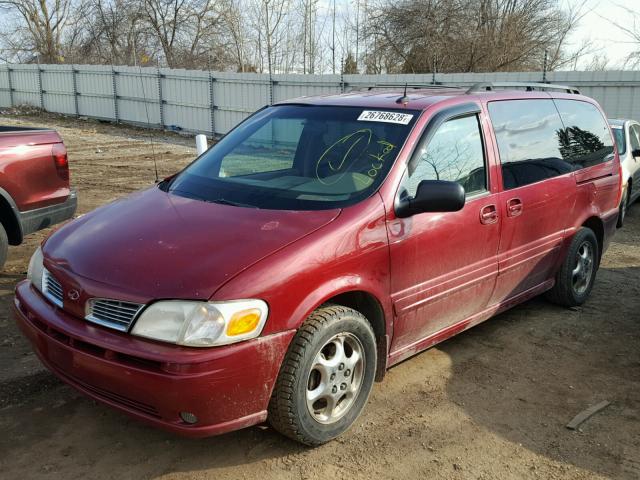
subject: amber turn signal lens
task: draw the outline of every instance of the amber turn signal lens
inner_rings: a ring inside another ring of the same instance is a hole
[[[260,321],[261,315],[260,311],[257,309],[249,309],[234,313],[229,321],[226,332],[227,336],[235,336],[245,334],[255,330]]]

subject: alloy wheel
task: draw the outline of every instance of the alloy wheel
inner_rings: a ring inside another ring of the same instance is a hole
[[[574,290],[577,294],[581,295],[588,289],[593,274],[594,266],[594,252],[593,245],[588,241],[586,241],[581,244],[576,253],[575,266],[572,272],[572,282]]]
[[[306,400],[308,411],[315,420],[323,424],[333,424],[347,413],[357,397],[361,387],[364,375],[365,355],[364,349],[360,341],[355,335],[346,332],[337,334],[327,341],[314,358],[307,382]]]

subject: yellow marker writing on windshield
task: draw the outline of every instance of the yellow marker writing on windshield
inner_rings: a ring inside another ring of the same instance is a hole
[[[339,181],[343,177],[341,176],[331,182],[326,182],[320,177],[319,168],[323,160],[338,147],[348,145],[348,141],[353,141],[336,166],[331,159],[327,163],[332,172],[338,172],[343,169],[344,164],[349,160],[354,160],[358,158],[351,159],[350,156],[353,150],[361,141],[366,140],[363,151],[367,148],[371,141],[372,133],[370,129],[361,129],[342,137],[325,150],[319,159],[316,165],[316,178],[322,183],[326,185],[330,185]]]

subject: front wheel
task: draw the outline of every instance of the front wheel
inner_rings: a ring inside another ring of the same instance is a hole
[[[591,229],[582,227],[574,236],[568,250],[567,255],[556,277],[556,282],[553,288],[548,292],[547,297],[555,303],[569,307],[577,306],[583,304],[589,296],[594,283],[599,261],[599,248],[595,234]]]
[[[374,381],[377,359],[375,336],[367,319],[360,313],[350,308],[336,305],[326,305],[314,311],[297,332],[286,355],[273,391],[268,414],[269,423],[282,434],[309,446],[316,446],[327,442],[345,432],[358,417],[367,401]]]

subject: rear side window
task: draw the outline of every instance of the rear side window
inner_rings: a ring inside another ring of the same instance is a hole
[[[560,138],[564,127],[557,110],[552,100],[539,100],[516,100],[489,102],[489,111],[497,140],[502,167],[504,189],[512,189],[571,172],[573,169],[572,165],[564,160]]]
[[[419,160],[404,185],[409,195],[415,196],[418,185],[422,180],[441,180],[457,182],[463,186],[467,196],[487,190],[484,152],[478,119],[476,115],[464,117],[453,119],[442,124],[435,133],[424,151],[420,153]]]
[[[564,160],[574,165],[575,169],[590,167],[611,160],[613,152],[613,140],[607,123],[600,111],[593,105],[587,102],[571,100],[559,100],[554,100],[560,114],[564,127],[558,134],[558,139],[560,146],[560,151]]]

